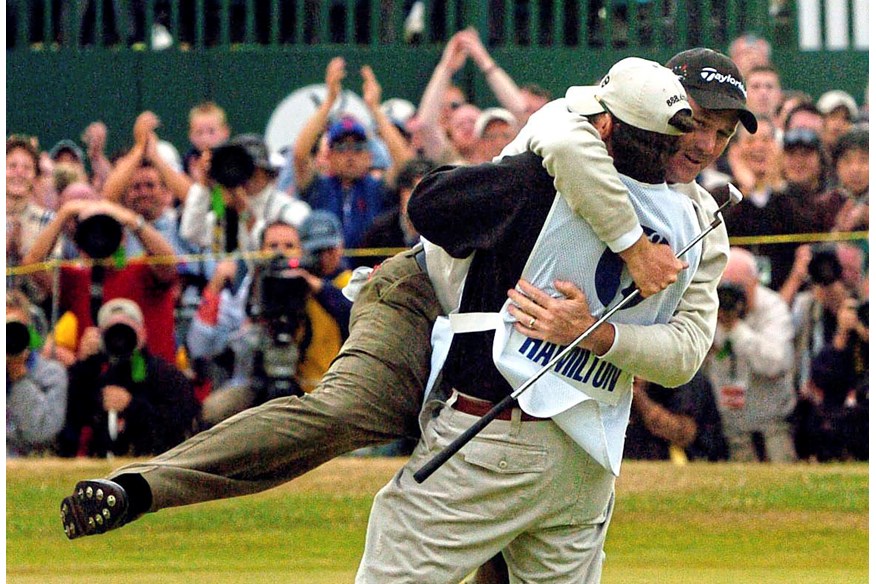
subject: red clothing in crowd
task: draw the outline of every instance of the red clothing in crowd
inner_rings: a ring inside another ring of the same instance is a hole
[[[127,298],[136,302],[140,307],[144,317],[147,336],[146,345],[151,353],[164,359],[171,363],[175,362],[176,346],[174,332],[174,309],[178,291],[178,282],[175,278],[168,283],[157,282],[149,266],[141,262],[133,261],[121,269],[106,266],[103,282],[103,302],[117,298]],[[60,303],[61,312],[69,310],[77,317],[79,323],[77,344],[87,326],[96,326],[92,319],[90,291],[92,267],[64,266],[61,270]]]

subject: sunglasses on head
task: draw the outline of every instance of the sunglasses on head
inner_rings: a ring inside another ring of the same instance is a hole
[[[365,151],[368,147],[367,142],[343,142],[335,144],[330,149],[335,152],[360,152]]]

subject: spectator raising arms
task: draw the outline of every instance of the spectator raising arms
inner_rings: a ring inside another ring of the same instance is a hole
[[[387,207],[387,180],[394,178],[398,170],[414,153],[397,127],[380,107],[380,88],[370,67],[364,65],[360,72],[363,79],[363,96],[376,123],[377,129],[388,148],[392,162],[383,179],[371,176],[372,156],[369,146],[369,135],[364,125],[352,116],[345,116],[336,121],[330,121],[329,117],[332,107],[342,90],[342,81],[347,76],[345,59],[335,56],[326,67],[327,96],[301,130],[295,142],[293,151],[296,180],[302,197],[314,208],[332,212],[341,220],[346,248],[359,248],[363,236],[374,220]],[[317,169],[314,147],[324,131],[326,135],[327,151],[325,172]]]
[[[465,64],[470,56],[480,69],[500,104],[520,121],[527,119],[527,102],[519,87],[489,55],[475,30],[465,29],[452,36],[446,46],[421,99],[415,125],[423,148],[423,155],[437,164],[477,162],[477,149],[478,141],[474,131],[474,125],[481,112],[477,107],[459,102],[450,114],[446,125],[441,122],[445,95],[452,87],[452,78]]]

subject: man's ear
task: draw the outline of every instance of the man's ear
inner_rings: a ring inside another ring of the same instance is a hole
[[[610,114],[601,114],[597,116],[592,120],[592,124],[599,134],[601,139],[605,142],[611,134],[613,126],[613,120]]]

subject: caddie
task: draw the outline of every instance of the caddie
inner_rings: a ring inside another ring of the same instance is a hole
[[[683,256],[689,266],[670,287],[617,313],[520,399],[520,406],[505,411],[421,485],[412,473],[549,361],[553,354],[595,322],[595,315],[633,289],[620,260],[569,207],[537,154],[528,151],[487,165],[439,169],[423,179],[409,202],[409,215],[421,234],[456,259],[468,259],[458,312],[451,316],[453,335],[442,371],[447,400],[433,404],[413,457],[375,497],[357,582],[454,583],[502,550],[513,582],[598,582],[601,578],[603,546],[613,507],[614,480],[619,471],[632,395],[632,376],[644,373],[635,362],[652,351],[673,362],[674,343],[642,345],[626,354],[614,352],[615,341],[626,334],[645,335],[650,325],[669,323],[700,264],[703,248],[697,244]],[[695,127],[685,89],[671,70],[644,59],[627,58],[614,65],[598,86],[569,88],[565,100],[568,110],[587,117],[605,143],[647,236],[678,251],[701,232],[701,221],[691,199],[667,188],[665,163],[678,148],[678,137]],[[525,331],[541,330],[539,289],[550,299],[563,297],[578,307],[580,329],[566,327],[534,340]],[[438,288],[441,279],[430,267],[430,275]],[[522,277],[521,293],[509,292]]]

